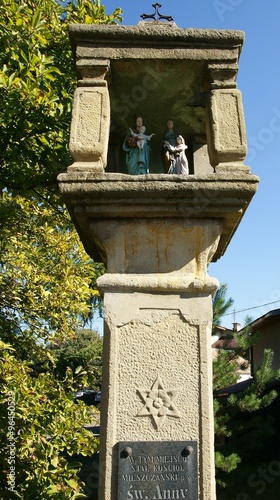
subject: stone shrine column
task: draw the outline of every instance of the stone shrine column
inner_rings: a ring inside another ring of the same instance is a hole
[[[107,272],[98,279],[98,286],[104,296],[104,336],[99,475],[99,500],[215,500],[214,435],[212,391],[212,357],[211,353],[212,299],[219,283],[207,273],[208,264],[220,258],[226,250],[257,188],[258,180],[243,163],[246,152],[245,127],[240,93],[236,88],[235,80],[244,34],[238,31],[180,29],[173,23],[144,22],[136,26],[94,25],[69,27],[80,80],[73,106],[70,148],[74,162],[58,179],[60,190],[87,253],[98,262],[103,261]],[[139,111],[145,118],[145,123],[155,134],[151,142],[150,175],[128,175],[122,146],[134,115]],[[193,169],[191,175],[164,174],[161,156],[163,127],[171,116],[188,145]],[[110,67],[110,109],[106,78]],[[157,85],[147,85],[152,73]],[[109,146],[109,114],[112,122]],[[108,151],[108,174],[104,171]]]

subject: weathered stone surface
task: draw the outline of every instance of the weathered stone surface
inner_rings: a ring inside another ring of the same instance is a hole
[[[207,145],[206,140],[203,142],[196,139],[194,139],[193,146],[193,162],[196,169],[200,174],[201,175],[207,175],[212,174],[214,170],[210,162]]]
[[[245,167],[243,163],[247,152],[247,145],[246,134],[241,92],[236,89],[224,89],[220,90],[212,90],[208,108],[209,113],[208,122],[209,139],[208,146],[211,162],[217,172],[223,172],[227,171],[232,172],[233,168],[237,171],[250,172],[249,167]]]
[[[99,86],[79,88],[75,91],[73,106],[73,116],[70,135],[70,152],[75,162],[68,170],[84,170],[91,169],[94,173],[103,172],[106,165],[106,154],[108,143],[108,138],[110,107],[108,91],[106,87]]]
[[[168,23],[160,24],[143,22],[136,26],[120,25],[80,25],[74,24],[70,26],[70,39],[72,43],[73,50],[77,49],[83,45],[84,49],[80,48],[83,54],[91,50],[90,47],[105,47],[108,55],[110,50],[115,50],[119,57],[118,49],[121,51],[124,47],[128,49],[133,48],[145,43],[147,49],[156,47],[160,49],[167,45],[172,50],[176,49],[180,50],[204,50],[205,55],[210,50],[227,50],[226,54],[231,52],[239,54],[243,45],[245,36],[243,31],[237,30],[226,30],[183,28],[179,28],[175,25],[171,25]],[[166,58],[170,54],[166,52]],[[121,56],[123,59],[123,52]]]

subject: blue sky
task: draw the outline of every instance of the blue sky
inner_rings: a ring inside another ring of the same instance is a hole
[[[280,211],[280,50],[280,0],[162,0],[160,12],[164,15],[171,15],[179,28],[239,29],[245,32],[245,42],[241,56],[237,84],[242,93],[249,149],[245,164],[250,166],[252,173],[260,177],[260,185],[224,256],[218,262],[209,265],[209,274],[228,286],[228,296],[234,299],[232,313],[223,318],[223,325],[231,328],[234,321],[244,324],[245,317],[249,315],[253,320],[271,310],[280,308],[280,263],[279,259],[280,239],[279,215]],[[153,12],[152,1],[143,0],[138,2],[127,0],[100,0],[109,15],[117,7],[121,7],[124,14],[123,24],[136,25],[140,20],[140,14]]]

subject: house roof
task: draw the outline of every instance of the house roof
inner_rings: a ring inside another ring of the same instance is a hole
[[[279,320],[280,314],[280,309],[274,309],[276,310],[272,310],[260,317],[250,323],[252,330],[256,330],[256,329],[261,327],[265,323],[267,324],[274,321],[277,317]],[[241,333],[246,327],[239,331]]]
[[[234,394],[245,390],[256,380],[252,377],[222,389],[215,391],[214,390],[214,395],[222,397],[223,396],[229,396],[227,395]],[[280,378],[279,380],[275,380],[267,384],[266,385],[266,390],[270,390],[275,389],[279,391],[280,389]]]
[[[239,347],[235,339],[233,338],[220,338],[212,344],[212,348],[219,349],[227,349],[231,350],[232,349],[236,349]]]
[[[214,395],[219,396],[226,396],[240,392],[246,389],[254,382],[254,378],[249,378],[245,380],[232,385],[222,389],[215,391]]]

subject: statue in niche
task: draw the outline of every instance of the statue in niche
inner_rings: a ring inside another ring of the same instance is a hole
[[[177,145],[177,133],[174,124],[174,122],[171,118],[167,120],[166,127],[162,140],[162,148],[161,153],[162,161],[165,173],[168,173],[173,157],[173,153],[168,149],[167,143],[174,147]]]
[[[126,163],[127,169],[129,174],[136,175],[149,174],[150,148],[149,141],[153,134],[150,136],[144,134],[143,132],[144,122],[142,114],[138,114],[135,118],[134,124],[132,128],[127,135],[124,141],[123,145],[123,149],[126,154]]]
[[[132,129],[129,129],[131,133],[132,136],[137,138],[136,144],[139,149],[143,149],[144,145],[148,142],[146,141],[149,140],[156,134],[152,133],[151,135],[145,135],[146,128],[143,124],[140,128],[139,126],[139,133],[134,133]]]
[[[167,173],[172,174],[180,174],[187,175],[189,174],[188,161],[185,152],[188,147],[185,143],[184,139],[180,134],[177,138],[175,146],[171,145],[168,141],[165,141],[165,145],[170,153],[170,165],[169,169]]]

